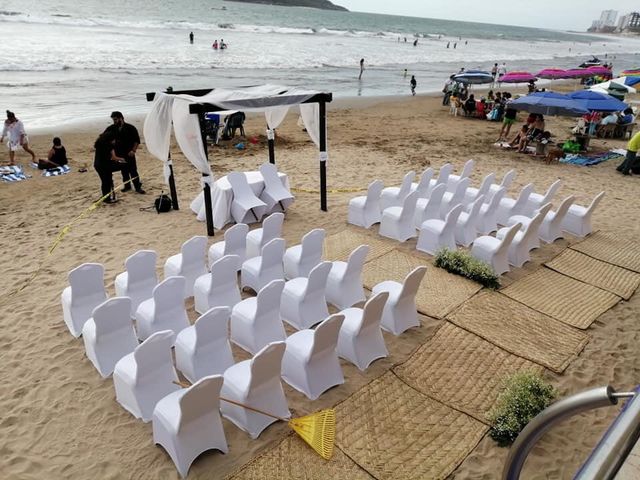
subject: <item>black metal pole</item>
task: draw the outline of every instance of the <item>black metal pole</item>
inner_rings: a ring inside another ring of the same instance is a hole
[[[209,183],[205,181],[203,186],[206,219],[207,233],[208,236],[214,236],[214,232],[213,217],[211,199],[211,192]],[[208,153],[206,137],[205,122],[204,113],[198,113],[198,119],[202,138],[204,153],[208,164]],[[204,180],[208,180],[210,176],[207,174],[203,173],[202,176]]]
[[[169,180],[170,193],[172,202],[172,208],[175,210],[179,210],[179,206],[176,187],[174,177],[173,169],[170,151],[168,154],[168,163],[170,171]]]
[[[274,130],[268,128],[267,133],[268,145],[269,161],[271,164],[275,164],[275,143]]]
[[[319,139],[320,173],[320,184],[321,206],[321,211],[328,211],[327,204],[326,168],[327,155],[326,154],[327,147],[326,146],[326,103],[323,101],[319,101]]]

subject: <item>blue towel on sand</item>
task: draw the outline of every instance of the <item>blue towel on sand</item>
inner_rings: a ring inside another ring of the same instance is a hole
[[[53,168],[47,169],[43,171],[42,175],[46,177],[63,175],[69,173],[71,169],[69,165],[62,165],[64,166]]]
[[[16,165],[14,166],[4,166],[0,167],[0,179],[5,182],[16,182],[24,180],[31,177],[24,174],[22,167]]]

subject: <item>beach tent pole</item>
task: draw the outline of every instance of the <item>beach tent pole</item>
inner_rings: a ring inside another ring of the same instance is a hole
[[[269,161],[271,164],[275,164],[275,139],[274,130],[271,130],[268,126],[267,129],[268,149]]]
[[[210,175],[204,173],[202,174],[203,180],[203,188],[205,207],[207,234],[209,236],[214,236],[214,230],[211,197],[211,192],[209,183]],[[204,112],[198,113],[198,118],[202,139],[204,153],[208,164],[208,151],[206,138],[207,136],[205,126],[205,116]]]
[[[319,147],[320,169],[320,195],[321,211],[327,211],[327,198],[326,175],[327,152],[326,141],[326,103],[323,101],[319,101]]]
[[[172,204],[172,208],[175,210],[179,210],[179,207],[176,187],[174,178],[173,167],[171,158],[171,154],[169,151],[168,156],[168,163],[170,172],[169,179],[169,183],[170,193]]]

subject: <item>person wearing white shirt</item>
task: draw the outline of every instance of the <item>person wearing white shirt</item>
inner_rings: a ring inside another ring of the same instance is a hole
[[[20,146],[32,156],[32,162],[35,162],[36,157],[33,151],[29,148],[28,139],[22,122],[18,120],[13,112],[6,110],[7,118],[4,123],[2,133],[0,136],[0,143],[3,143],[5,136],[8,136],[8,141],[10,165],[15,165],[15,153]]]

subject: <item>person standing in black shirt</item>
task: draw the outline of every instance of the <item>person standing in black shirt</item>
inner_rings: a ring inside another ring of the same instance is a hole
[[[111,115],[113,123],[105,132],[110,132],[115,135],[116,142],[115,149],[117,156],[124,158],[126,161],[126,168],[122,168],[122,177],[125,185],[122,192],[131,190],[132,183],[136,191],[141,194],[147,193],[142,189],[142,184],[138,174],[135,154],[140,142],[140,138],[136,127],[125,122],[122,113],[118,111],[114,111]]]

